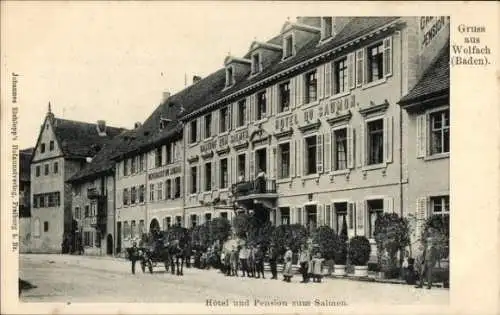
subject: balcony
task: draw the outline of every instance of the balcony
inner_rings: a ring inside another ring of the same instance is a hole
[[[236,201],[237,200],[260,199],[274,199],[278,197],[276,186],[276,180],[272,179],[266,179],[258,178],[251,181],[245,181],[237,183],[232,186],[232,193]]]
[[[87,198],[90,199],[99,199],[104,198],[104,195],[101,194],[97,189],[98,188],[88,188],[87,191]]]

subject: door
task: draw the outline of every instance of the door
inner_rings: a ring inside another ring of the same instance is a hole
[[[113,238],[111,234],[108,234],[107,239],[106,250],[107,248],[107,255],[113,255]]]
[[[260,170],[264,171],[267,175],[267,149],[265,148],[261,149],[256,151],[256,157],[257,169],[256,168],[257,175],[260,171]]]
[[[122,236],[122,222],[117,222],[117,240],[116,249],[116,253],[120,253],[121,252]]]
[[[317,226],[317,206],[315,205],[308,205],[305,207],[306,213],[306,226],[309,232],[313,231]]]

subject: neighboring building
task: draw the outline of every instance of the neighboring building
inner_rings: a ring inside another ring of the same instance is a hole
[[[412,181],[408,186],[408,203],[405,209],[407,211],[406,215],[413,214],[416,220],[414,240],[419,240],[423,221],[431,215],[450,215],[450,202],[449,195],[450,183],[449,179],[450,171],[450,110],[449,87],[450,82],[449,57],[449,46],[445,46],[414,88],[398,102],[408,114],[409,121],[406,127],[409,144],[407,154],[409,177]]]
[[[128,138],[134,134],[134,130],[130,131],[125,131],[114,138],[112,142],[103,145],[103,147],[92,160],[80,171],[71,177],[67,182],[72,185],[72,207],[73,229],[69,239],[70,252],[82,252],[87,255],[114,255],[118,250],[116,242],[115,223],[115,188],[116,184],[115,179],[115,164],[111,157],[128,149]]]
[[[404,130],[408,124],[408,116],[396,103],[414,86],[442,48],[449,42],[449,19],[444,17],[362,17],[348,18],[326,17],[298,18],[297,23],[286,22],[278,36],[265,43],[253,42],[244,58],[226,57],[225,62],[226,86],[212,89],[213,94],[203,102],[186,104],[187,111],[181,119],[185,124],[184,135],[186,184],[185,189],[185,214],[201,215],[212,212],[213,199],[228,204],[236,203],[236,207],[252,211],[263,220],[269,219],[275,224],[302,223],[310,229],[325,224],[339,230],[344,219],[348,221],[348,235],[365,235],[373,241],[374,223],[379,213],[394,212],[403,215],[409,204],[407,147],[414,146],[405,140]],[[257,184],[256,177],[263,170],[266,181]],[[245,183],[238,183],[241,175]],[[373,246],[373,259],[377,252]]]
[[[19,155],[19,226],[20,236],[19,234],[20,252],[25,253],[30,251],[31,243],[31,213],[30,190],[30,163],[34,148],[30,148],[28,149],[20,150]]]
[[[85,166],[86,160],[92,158],[103,146],[124,130],[106,126],[105,121],[99,121],[95,124],[56,118],[52,112],[49,105],[49,109],[40,131],[31,162],[31,199],[32,203],[31,242],[31,252],[61,252],[63,240],[72,232],[72,201],[71,186],[66,181]]]

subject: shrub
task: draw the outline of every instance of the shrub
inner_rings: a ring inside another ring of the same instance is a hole
[[[284,254],[286,246],[290,247],[293,252],[297,251],[302,245],[306,243],[307,239],[307,230],[303,225],[299,224],[293,224],[291,225],[281,225],[275,228],[272,234],[271,240],[275,243],[277,247],[280,254]]]
[[[327,226],[321,226],[316,229],[313,233],[313,241],[318,247],[319,252],[321,253],[323,258],[327,260],[329,259],[333,259],[334,255],[336,242],[338,237],[335,231],[331,228]]]
[[[397,256],[398,252],[403,253],[406,246],[410,244],[409,226],[407,220],[399,217],[396,213],[383,213],[376,218],[374,230],[374,236],[377,246],[377,256],[379,265],[384,272],[390,272],[394,273],[393,270],[399,267]],[[382,256],[386,254],[386,258]]]
[[[273,234],[275,227],[268,221],[261,225],[250,224],[250,228],[247,234],[247,241],[254,244],[259,244],[265,248],[269,248],[268,247]]]
[[[356,266],[362,266],[366,265],[369,259],[371,251],[371,247],[369,241],[366,237],[362,236],[356,236],[350,239],[348,249],[348,253],[351,263]]]
[[[207,249],[210,245],[210,229],[207,223],[204,223],[204,224],[196,226],[192,229],[191,234],[191,238],[192,242],[195,247],[200,248]]]
[[[425,221],[423,232],[422,230],[421,240],[425,240],[429,235],[431,226],[433,229],[433,235],[431,235],[434,239],[437,251],[440,259],[447,258],[449,255],[449,215],[443,215],[445,216],[437,215],[432,215]]]
[[[231,225],[227,219],[222,217],[218,217],[211,220],[209,225],[210,241],[212,243],[216,241],[222,243],[227,240],[231,232]]]
[[[246,239],[249,233],[258,227],[257,221],[255,217],[250,215],[246,213],[241,213],[237,215],[236,216],[233,221],[233,228],[236,235],[240,238]]]

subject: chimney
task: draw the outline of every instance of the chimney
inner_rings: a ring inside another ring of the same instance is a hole
[[[201,76],[194,75],[193,78],[193,84],[195,84],[202,80]]]
[[[171,96],[170,92],[166,91],[164,91],[162,95],[163,95],[163,102],[167,101],[167,99]]]
[[[134,129],[139,129],[137,128],[141,127],[142,123],[141,125],[141,122],[135,122],[134,125]]]
[[[104,120],[98,120],[97,123],[97,131],[100,137],[101,136],[106,136],[106,121]]]

